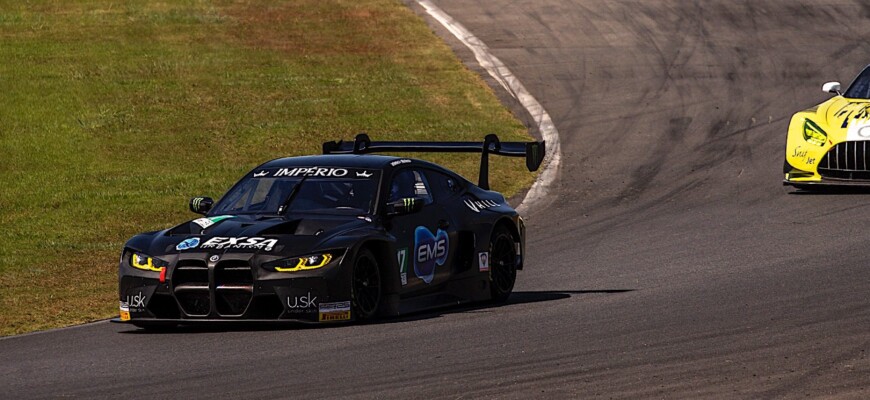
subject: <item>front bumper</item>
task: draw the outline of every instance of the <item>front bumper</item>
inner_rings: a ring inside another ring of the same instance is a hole
[[[825,149],[823,153],[819,153],[812,156],[807,155],[803,160],[810,159],[813,163],[794,163],[796,158],[787,156],[784,165],[785,176],[783,184],[803,188],[811,188],[815,186],[870,186],[870,148],[867,141],[845,141],[836,143]]]
[[[817,189],[830,188],[834,189],[839,188],[870,189],[870,180],[844,180],[838,179],[824,178],[817,181],[792,181],[787,179],[782,181],[783,186],[790,186],[799,189],[810,190]]]
[[[308,320],[294,319],[192,319],[169,319],[147,318],[132,320],[124,320],[119,317],[110,319],[110,322],[114,323],[132,325],[139,327],[174,327],[179,325],[190,326],[224,326],[233,327],[253,325],[268,326],[289,326],[302,325],[309,326],[318,324],[321,322]]]
[[[246,256],[235,257],[226,254],[219,262],[209,262],[206,254],[201,257],[192,254],[183,259],[175,260],[162,280],[157,276],[146,276],[122,264],[119,283],[120,305],[120,321],[139,325],[168,323],[195,324],[223,322],[336,322],[352,320],[350,301],[350,281],[340,263],[318,270],[289,273],[269,272],[259,267],[259,263]]]

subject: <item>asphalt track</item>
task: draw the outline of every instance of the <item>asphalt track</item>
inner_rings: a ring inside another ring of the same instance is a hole
[[[529,261],[507,306],[454,309],[376,324],[322,329],[202,331],[150,335],[118,325],[103,323],[0,340],[0,397],[161,398],[171,397],[322,398],[788,398],[805,397],[870,398],[870,193],[801,194],[780,186],[784,134],[790,114],[825,99],[818,87],[827,80],[849,81],[870,59],[870,5],[865,1],[595,1],[437,0],[438,4],[488,45],[550,113],[562,137],[563,165],[548,202],[529,211]],[[473,60],[462,46],[445,36],[463,58]]]

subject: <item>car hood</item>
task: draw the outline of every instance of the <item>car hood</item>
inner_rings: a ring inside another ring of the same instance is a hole
[[[870,100],[862,99],[850,99],[839,96],[835,97],[821,104],[817,107],[806,111],[815,113],[815,118],[811,118],[826,135],[831,144],[845,141],[857,141],[870,140]]]
[[[155,256],[165,256],[196,252],[223,253],[235,252],[242,253],[255,253],[279,256],[299,254],[333,245],[336,237],[371,228],[373,220],[368,216],[315,216],[261,217],[240,215],[238,216],[214,216],[192,220],[166,230],[139,235],[128,242],[127,247],[141,251],[145,251]]]

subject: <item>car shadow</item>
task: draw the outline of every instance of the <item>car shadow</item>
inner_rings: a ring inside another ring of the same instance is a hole
[[[819,187],[807,188],[798,188],[787,193],[790,195],[805,196],[822,195],[865,195],[870,194],[870,187],[856,186],[817,186]]]
[[[372,324],[383,323],[397,323],[421,320],[435,318],[451,314],[484,312],[500,308],[524,304],[553,301],[562,300],[578,295],[601,294],[614,294],[630,292],[636,289],[603,289],[601,290],[563,290],[541,291],[519,291],[513,292],[509,298],[504,303],[495,303],[489,302],[475,303],[439,308],[415,313],[404,316],[394,317],[371,322]]]
[[[526,304],[561,300],[580,295],[603,294],[614,294],[631,292],[636,289],[604,289],[602,290],[562,290],[540,291],[515,291],[504,303],[493,303],[489,302],[473,303],[455,306],[446,306],[395,317],[380,318],[372,321],[360,323],[336,324],[297,323],[285,322],[272,324],[268,323],[247,324],[235,323],[230,324],[186,325],[156,329],[142,329],[132,326],[127,330],[117,332],[124,334],[143,334],[147,335],[158,334],[186,334],[227,332],[295,330],[308,329],[334,329],[345,328],[352,325],[375,325],[401,323],[430,319],[452,314],[484,312],[500,308]]]

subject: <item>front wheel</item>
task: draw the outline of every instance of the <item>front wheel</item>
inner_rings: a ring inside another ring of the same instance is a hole
[[[490,255],[491,293],[493,302],[503,302],[507,300],[513,289],[516,279],[517,268],[516,245],[510,232],[503,228],[497,228],[493,234],[490,244]]]
[[[380,306],[382,295],[381,275],[377,261],[374,255],[367,249],[361,249],[354,263],[352,282],[352,295],[354,312],[358,319],[363,321],[373,318],[376,314]]]

